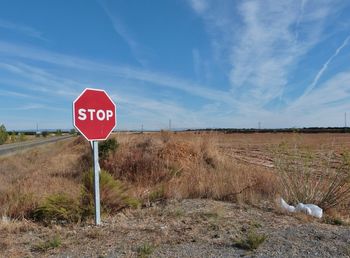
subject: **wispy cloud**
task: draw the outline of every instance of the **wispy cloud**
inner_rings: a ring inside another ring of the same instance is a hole
[[[127,79],[147,82],[152,83],[160,87],[164,87],[179,90],[195,96],[211,100],[222,101],[228,104],[233,105],[235,102],[231,96],[226,92],[203,86],[182,78],[174,77],[166,74],[133,67],[127,66],[122,66],[106,64],[76,57],[57,53],[54,53],[40,49],[13,44],[4,41],[0,41],[0,54],[7,56],[9,56],[34,60],[45,62],[63,67],[97,72],[102,73],[106,73],[113,76]],[[10,69],[16,70],[20,68],[12,66]]]
[[[22,24],[14,23],[9,21],[3,20],[0,19],[0,28],[6,29],[8,30],[15,31],[24,35],[38,39],[42,40],[47,41],[47,40],[40,31],[36,30],[36,29]]]
[[[238,2],[226,1],[219,2],[210,0],[193,0],[188,2],[195,13],[202,18],[211,41],[214,52],[214,59],[226,60],[230,68],[228,75],[231,85],[232,95],[235,99],[235,107],[238,111],[234,116],[244,125],[255,123],[251,120],[268,120],[271,127],[280,124],[293,126],[287,118],[293,118],[298,126],[303,126],[298,120],[310,125],[309,121],[316,121],[305,111],[314,110],[319,110],[328,115],[348,107],[343,103],[344,99],[349,98],[346,83],[339,87],[340,80],[347,80],[346,72],[334,76],[331,81],[321,85],[324,89],[313,90],[317,84],[320,78],[332,61],[348,43],[349,37],[339,46],[315,77],[310,86],[301,91],[302,99],[297,107],[286,102],[289,108],[278,108],[271,110],[264,107],[283,102],[284,92],[289,92],[293,90],[290,81],[299,65],[314,47],[327,38],[325,31],[325,25],[329,26],[329,22],[345,5],[340,1],[312,1],[308,0],[292,1],[265,1],[251,0]],[[318,118],[323,122],[327,120]]]
[[[193,0],[189,3],[195,14],[202,20],[210,42],[211,51],[202,46],[189,45],[187,50],[192,51],[193,71],[193,78],[177,76],[148,67],[144,48],[132,31],[132,27],[127,26],[115,10],[102,6],[114,30],[129,47],[133,56],[142,66],[137,65],[133,66],[85,58],[47,50],[35,46],[0,40],[0,73],[15,75],[0,79],[0,83],[9,80],[9,87],[15,85],[14,89],[8,88],[0,94],[26,99],[26,93],[48,97],[34,106],[29,98],[26,105],[15,107],[24,110],[54,110],[55,105],[69,107],[65,112],[68,127],[70,120],[70,102],[86,87],[105,87],[117,102],[119,128],[139,128],[143,123],[146,128],[158,129],[166,127],[168,119],[172,119],[174,125],[181,127],[258,127],[258,121],[262,122],[263,127],[300,126],[312,125],[312,121],[321,125],[327,125],[327,119],[322,117],[322,113],[331,117],[330,123],[336,123],[335,115],[342,109],[350,108],[350,93],[347,86],[350,82],[349,71],[344,70],[322,83],[320,78],[341,53],[350,41],[349,37],[337,48],[333,54],[310,79],[309,87],[292,89],[291,79],[301,63],[306,60],[309,53],[325,39],[325,24],[338,7],[338,2],[302,0],[298,1],[260,1],[256,0],[236,1]],[[208,62],[215,77],[220,77],[216,84],[204,79],[208,74]],[[24,96],[16,95],[16,89],[26,88]],[[296,105],[290,105],[299,95],[303,96]],[[272,105],[282,103],[286,104],[281,108]],[[293,90],[294,96],[284,96]],[[48,101],[53,101],[52,106],[48,105]]]
[[[294,2],[278,1],[246,1],[239,7],[239,12],[242,18],[243,22],[239,43],[233,46],[231,58],[232,68],[230,76],[233,90],[244,88],[243,98],[253,98],[254,101],[264,105],[270,101],[282,95],[284,89],[288,83],[288,75],[295,65],[299,62],[303,55],[320,41],[320,37],[322,30],[322,23],[327,16],[327,11],[323,12],[324,16],[320,16],[302,25],[310,30],[312,35],[305,35],[301,34],[297,39],[294,32],[291,28],[301,23],[300,16],[300,12],[304,12],[304,8],[308,8],[311,14],[321,8],[326,11],[328,7],[324,5],[319,5],[313,10],[306,5],[301,11]]]
[[[318,82],[321,77],[327,69],[329,65],[332,61],[335,57],[336,58],[343,48],[344,48],[348,45],[350,38],[350,36],[348,36],[343,42],[336,50],[331,56],[323,65],[322,67],[318,72],[312,82],[306,89],[303,94],[299,98],[299,100],[305,97],[307,95],[314,89]],[[298,100],[296,101],[297,103],[298,101]]]
[[[25,111],[28,110],[37,110],[35,109],[48,110],[64,111],[71,110],[68,108],[62,108],[54,107],[42,104],[32,103],[34,104],[27,104],[22,106],[12,107],[0,108],[2,110],[6,110],[10,111],[21,110]]]
[[[329,107],[343,103],[341,102],[350,99],[350,71],[345,71],[347,72],[342,72],[335,75],[325,82],[318,87],[313,90],[312,94],[304,95],[303,98],[298,99],[298,104],[290,107],[290,111],[296,111],[305,112],[309,109],[312,113],[321,108]]]
[[[121,114],[133,114],[132,120],[134,124],[134,128],[142,123],[149,129],[157,129],[166,127],[168,119],[173,119],[174,123],[178,122],[178,125],[192,127],[200,124],[195,123],[197,115],[192,111],[186,108],[180,103],[174,102],[170,100],[160,100],[144,97],[140,94],[131,94],[124,92],[125,88],[120,90],[117,82],[114,86],[114,83],[108,85],[108,91],[116,102],[119,110],[121,108]],[[8,107],[0,108],[0,110],[7,110],[11,111],[20,110],[44,110],[65,111],[69,110],[71,105],[69,103],[66,109],[55,108],[55,104],[52,105],[42,104],[48,102],[45,100],[54,98],[55,102],[59,101],[63,97],[71,101],[80,93],[82,89],[90,85],[77,81],[65,76],[61,73],[59,77],[42,69],[35,66],[30,66],[18,62],[9,64],[1,62],[0,68],[9,72],[13,73],[20,78],[24,78],[26,82],[23,85],[17,81],[15,83],[16,87],[23,87],[31,91],[46,94],[40,98],[40,102],[36,104],[32,104],[16,107]],[[97,78],[91,80],[92,85],[102,85],[101,81]],[[128,122],[120,128],[127,129],[127,126],[130,126],[130,116]],[[0,92],[0,96],[2,93],[7,95],[16,93],[6,91]],[[134,122],[140,120],[139,124]]]
[[[117,15],[116,15],[110,11],[110,7],[109,9],[104,1],[100,1],[99,2],[103,9],[106,14],[110,20],[115,31],[127,44],[129,47],[134,57],[141,65],[146,66],[148,62],[146,58],[147,54],[144,47],[137,42],[131,34],[130,31]]]
[[[8,97],[10,96],[14,97],[27,98],[33,98],[33,96],[31,95],[18,92],[14,91],[2,90],[0,90],[0,96],[4,96]]]
[[[311,49],[323,40],[322,35],[326,19],[339,8],[339,3],[322,1],[315,3],[311,1],[274,1],[270,0],[264,1],[253,0],[243,1],[238,4],[229,1],[225,1],[218,5],[216,1],[206,0],[190,1],[191,6],[196,13],[202,17],[206,26],[216,51],[220,51],[222,59],[226,58],[230,66],[229,76],[233,93],[243,109],[249,103],[254,106],[263,108],[267,104],[283,96],[285,88],[289,86],[289,79],[291,72]]]
[[[17,75],[18,75],[27,80],[24,85],[20,84],[22,83],[14,82],[19,86],[26,88],[30,85],[30,90],[44,93],[54,95],[60,95],[68,97],[76,96],[79,92],[79,90],[87,86],[73,80],[56,76],[48,72],[43,69],[36,67],[32,65],[30,66],[23,63],[8,63],[0,62],[0,68],[1,68]]]
[[[208,4],[206,0],[190,0],[190,2],[194,10],[199,13],[203,13],[208,8]]]

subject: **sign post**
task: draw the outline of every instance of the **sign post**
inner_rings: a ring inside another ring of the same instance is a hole
[[[99,178],[100,173],[99,160],[98,145],[98,141],[93,141],[93,147],[94,167],[94,194],[95,214],[95,223],[96,225],[100,225],[101,224],[100,211],[100,197]]]
[[[93,151],[94,189],[95,219],[95,225],[101,225],[100,206],[100,198],[99,179],[100,171],[98,149],[98,141],[102,140],[106,140],[116,125],[116,105],[104,90],[86,88],[73,103],[73,123],[76,128],[90,143]]]

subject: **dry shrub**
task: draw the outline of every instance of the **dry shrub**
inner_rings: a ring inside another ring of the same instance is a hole
[[[20,219],[25,217],[29,217],[32,212],[38,205],[38,200],[33,195],[33,193],[24,192],[24,191],[18,188],[11,188],[10,191],[3,193],[0,197],[0,203],[1,215],[6,216],[17,219]]]
[[[105,179],[101,178],[101,200],[106,212],[115,212],[123,207],[138,206],[139,202],[130,195],[150,202],[162,200],[166,198],[211,198],[219,200],[240,201],[249,201],[273,197],[277,191],[275,175],[267,170],[255,166],[238,163],[230,157],[222,154],[218,146],[222,144],[216,136],[211,134],[188,134],[165,132],[154,134],[117,134],[116,138],[119,146],[114,153],[110,153],[101,163],[101,167],[110,173]],[[84,171],[89,171],[91,165],[91,146],[81,137],[49,145],[0,159],[0,214],[16,218],[28,217],[34,209],[43,204],[47,197],[60,193],[64,193],[73,200],[81,200],[81,193]],[[92,186],[84,182],[85,186],[90,195],[82,209],[87,213],[91,212],[92,202]]]
[[[300,202],[305,203],[312,203],[317,205],[326,210],[342,206],[349,207],[350,201],[350,153],[344,152],[341,156],[333,151],[325,151],[313,152],[303,149],[297,145],[291,147],[284,144],[279,147],[275,154],[275,163],[279,177],[279,181],[283,188],[282,196],[289,202],[296,204]]]
[[[272,197],[276,192],[275,176],[270,172],[245,165],[239,164],[227,156],[221,154],[217,146],[216,139],[210,135],[202,135],[192,138],[185,139],[172,136],[164,140],[163,132],[159,138],[153,137],[145,137],[122,143],[116,153],[103,163],[103,167],[110,172],[117,178],[132,185],[137,196],[141,196],[149,201],[167,198],[209,198],[233,201],[265,197]]]
[[[164,160],[158,158],[159,148],[150,138],[147,138],[140,142],[132,143],[127,145],[123,145],[118,149],[114,155],[104,162],[102,164],[103,167],[117,178],[134,184],[153,185],[165,180],[169,176],[164,169]]]
[[[48,196],[63,192],[74,199],[80,196],[82,173],[91,163],[89,155],[91,155],[90,148],[85,141],[80,138],[73,139],[52,144],[48,144],[44,146],[6,157],[0,158],[0,179],[2,183],[0,187],[0,216],[4,215],[14,218],[21,218],[30,216],[31,212]]]
[[[5,217],[4,217],[0,219],[0,235],[4,236],[8,234],[17,234],[35,230],[35,225],[33,222],[26,220],[17,220],[9,219]]]

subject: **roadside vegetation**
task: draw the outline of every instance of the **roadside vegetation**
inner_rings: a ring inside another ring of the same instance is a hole
[[[4,125],[0,125],[0,145],[3,144],[7,141],[8,137],[8,132],[6,131],[6,127]]]
[[[295,148],[273,141],[265,149],[271,160],[274,160],[275,168],[271,168],[240,161],[227,154],[231,146],[228,141],[231,136],[223,134],[213,134],[175,133],[164,131],[156,134],[119,134],[100,144],[101,186],[101,199],[103,214],[113,214],[125,208],[137,208],[170,199],[205,198],[216,200],[257,205],[267,202],[272,204],[280,196],[294,204],[298,202],[314,203],[340,218],[349,216],[350,195],[348,158],[347,154],[336,149],[331,154],[318,150],[314,156],[314,149]],[[54,149],[49,145],[23,153],[0,159],[0,182],[0,216],[19,219],[24,218],[49,224],[54,223],[78,223],[90,218],[93,213],[91,148],[81,136],[69,141],[56,143]],[[241,148],[246,142],[236,143],[236,148]]]
[[[331,149],[321,150],[314,152],[297,145],[291,146],[283,143],[278,146],[274,155],[276,169],[280,183],[283,187],[282,196],[290,203],[295,205],[299,203],[312,203],[318,205],[326,211],[335,208],[349,208],[350,194],[350,153],[346,150],[341,150],[337,152]]]
[[[281,248],[281,239],[305,244],[303,239],[296,240],[288,237],[300,234],[311,235],[324,246],[335,245],[341,249],[348,239],[333,240],[334,233],[325,236],[324,227],[330,227],[332,232],[341,231],[345,237],[350,220],[349,172],[346,135],[338,135],[336,139],[330,135],[308,135],[304,138],[298,134],[264,134],[240,135],[217,133],[185,133],[163,131],[159,133],[146,133],[138,134],[118,133],[99,144],[101,173],[100,179],[102,227],[92,227],[94,206],[93,199],[92,153],[90,144],[81,136],[0,158],[0,248],[9,257],[45,256],[60,255],[71,250],[80,255],[104,255],[120,251],[117,256],[146,257],[159,254],[169,247],[184,244],[194,246],[218,246],[229,249],[237,255],[264,252],[276,243]],[[281,196],[293,205],[299,202],[319,204],[325,211],[325,217],[321,220],[301,214],[293,216],[283,216],[275,202]],[[307,227],[299,227],[300,221],[310,223]],[[339,256],[344,251],[338,251],[333,257]]]

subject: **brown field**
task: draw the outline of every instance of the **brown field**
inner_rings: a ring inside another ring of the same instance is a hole
[[[100,162],[101,168],[118,181],[118,186],[110,182],[105,183],[109,188],[101,189],[101,201],[105,208],[103,217],[111,223],[111,216],[127,211],[131,207],[143,210],[170,201],[182,201],[188,199],[208,199],[227,202],[273,213],[277,216],[283,216],[275,203],[280,195],[290,202],[299,200],[319,202],[320,206],[324,205],[326,216],[320,223],[338,220],[345,224],[350,222],[350,177],[348,164],[344,161],[350,148],[350,134],[284,134],[280,133],[248,134],[228,134],[208,132],[170,132],[136,134],[126,133],[117,133],[111,136],[120,144],[115,152],[111,152]],[[0,234],[5,236],[0,242],[0,247],[7,256],[31,256],[38,252],[27,239],[15,240],[20,232],[35,232],[35,228],[52,236],[57,233],[57,225],[63,226],[58,220],[42,226],[42,221],[35,219],[35,211],[44,205],[48,198],[61,193],[78,205],[86,205],[82,197],[83,183],[91,166],[91,153],[89,144],[80,137],[4,157],[0,157],[0,215],[3,219],[0,223]],[[83,226],[92,224],[92,217],[88,216],[73,222]],[[295,185],[303,190],[295,194]],[[303,218],[302,221],[310,222],[311,218]],[[286,172],[295,174],[286,177]],[[286,180],[288,185],[283,185],[282,180]],[[66,243],[65,251],[71,245]],[[72,223],[66,221],[64,225]],[[59,252],[54,250],[53,255]]]

